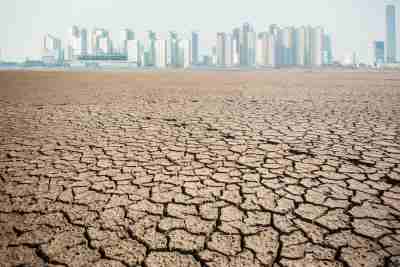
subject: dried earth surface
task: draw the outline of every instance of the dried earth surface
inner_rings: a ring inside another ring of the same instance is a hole
[[[0,73],[0,265],[42,267],[119,266],[194,266],[259,266],[288,267],[318,266],[333,267],[398,267],[400,260],[400,83],[399,73],[287,72],[149,72],[127,73],[95,72],[4,72]]]

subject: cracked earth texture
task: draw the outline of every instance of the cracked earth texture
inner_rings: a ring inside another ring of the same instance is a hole
[[[149,267],[168,266],[273,266],[398,267],[400,259],[400,83],[397,73],[216,72],[65,73],[61,72],[0,72],[0,266],[53,266],[145,266]]]

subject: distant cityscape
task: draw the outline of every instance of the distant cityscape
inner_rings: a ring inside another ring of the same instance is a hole
[[[43,38],[41,61],[33,62],[33,65],[38,64],[45,66],[96,66],[106,64],[121,64],[126,66],[164,68],[187,68],[197,66],[225,68],[268,68],[297,66],[298,67],[317,67],[334,65],[338,64],[356,66],[360,64],[356,52],[347,55],[341,63],[335,62],[332,47],[332,38],[322,26],[283,27],[273,24],[263,31],[257,33],[251,24],[245,23],[229,32],[218,32],[213,46],[205,55],[200,55],[201,48],[199,31],[181,35],[174,31],[166,33],[157,33],[153,31],[147,31],[143,38],[138,38],[132,29],[122,29],[117,40],[113,40],[109,30],[101,28],[96,28],[89,32],[85,27],[73,26],[68,30],[68,36],[64,43],[60,38],[47,33]],[[385,12],[386,40],[376,40],[368,45],[368,62],[364,62],[365,65],[377,67],[397,63],[397,49],[396,8],[394,4],[387,4]]]
[[[43,62],[47,64],[57,64],[66,63],[73,64],[79,62],[92,63],[108,61],[129,63],[141,67],[174,68],[187,68],[192,66],[243,67],[310,66],[319,66],[332,64],[333,60],[331,38],[322,27],[303,26],[298,28],[292,27],[281,27],[272,24],[267,31],[256,33],[253,27],[248,23],[244,23],[241,27],[233,29],[232,33],[218,32],[216,36],[216,44],[208,54],[200,57],[199,52],[200,48],[198,32],[193,32],[188,36],[181,36],[175,32],[169,32],[165,38],[152,31],[148,31],[142,40],[137,39],[133,30],[129,29],[120,30],[119,40],[115,42],[111,39],[109,30],[97,28],[89,33],[87,29],[76,26],[71,27],[68,32],[68,38],[64,49],[60,39],[48,34],[43,39]]]

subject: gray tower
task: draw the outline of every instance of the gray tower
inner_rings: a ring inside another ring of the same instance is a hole
[[[387,63],[392,63],[396,62],[396,13],[395,6],[393,5],[387,5],[386,8],[386,59]]]

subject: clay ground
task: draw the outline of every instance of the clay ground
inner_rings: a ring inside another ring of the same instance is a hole
[[[274,266],[344,266],[396,266],[400,252],[400,73],[324,72],[153,72],[123,73],[101,72],[2,72],[0,76],[0,266],[155,266]]]

